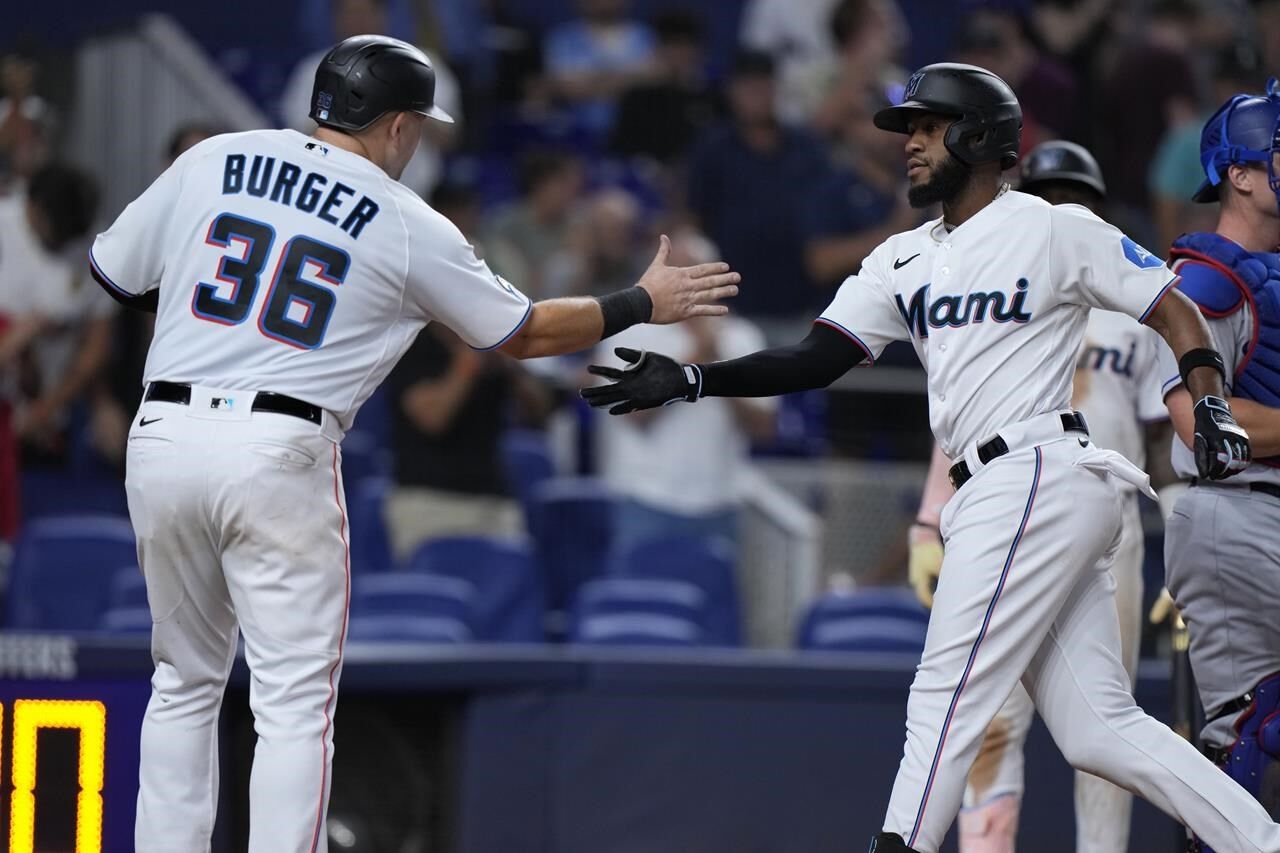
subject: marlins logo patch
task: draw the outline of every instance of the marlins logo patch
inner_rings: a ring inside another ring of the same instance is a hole
[[[904,100],[910,99],[914,97],[919,86],[924,76],[924,72],[917,72],[909,78],[904,91]]]
[[[1121,243],[1126,258],[1137,267],[1144,269],[1159,267],[1163,264],[1162,260],[1151,253],[1127,236],[1122,236]]]

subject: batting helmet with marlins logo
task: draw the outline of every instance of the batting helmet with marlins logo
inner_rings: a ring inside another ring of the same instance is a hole
[[[436,76],[429,60],[419,49],[403,41],[383,36],[361,35],[344,40],[327,53],[317,68],[312,96],[310,117],[320,125],[350,131],[363,130],[388,112],[409,110],[450,124],[454,120],[435,103]]]
[[[981,67],[957,63],[936,63],[920,69],[908,80],[902,103],[881,110],[874,115],[874,124],[884,130],[905,133],[913,114],[932,113],[955,118],[944,138],[944,146],[957,159],[969,165],[999,160],[1002,169],[1009,169],[1017,163],[1022,124],[1021,108],[1013,91],[1000,77]]]

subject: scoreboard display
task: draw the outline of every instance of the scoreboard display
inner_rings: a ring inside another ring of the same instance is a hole
[[[144,670],[116,677],[96,675],[80,677],[76,641],[68,636],[0,634],[0,835],[11,853],[93,853],[131,850],[138,780],[139,731],[149,694],[149,680]]]

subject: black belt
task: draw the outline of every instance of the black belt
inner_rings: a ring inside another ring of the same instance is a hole
[[[258,392],[251,407],[252,411],[290,415],[321,426],[323,419],[323,410],[317,406],[289,396],[270,392]],[[148,401],[155,401],[189,405],[191,398],[191,388],[190,384],[159,381],[149,384],[144,399]],[[212,405],[216,408],[221,398],[214,398]]]
[[[978,460],[985,465],[992,460],[1008,453],[1009,447],[1003,438],[998,435],[977,449]],[[973,476],[966,461],[962,459],[949,469],[949,478],[954,488],[958,490],[962,486]],[[1064,432],[1078,431],[1088,435],[1088,428],[1083,416],[1080,412],[1061,413],[1061,421]]]
[[[1242,483],[1238,485],[1230,482],[1216,481],[1213,484],[1227,487],[1246,488],[1250,491],[1267,495],[1275,498],[1280,499],[1280,485],[1266,482],[1256,482]],[[1198,478],[1193,478],[1190,483],[1192,487],[1202,485]]]

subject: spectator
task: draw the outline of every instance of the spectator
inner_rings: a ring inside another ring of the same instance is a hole
[[[718,96],[705,79],[704,32],[699,19],[685,12],[669,12],[654,19],[654,30],[657,40],[654,78],[628,88],[621,96],[609,146],[613,152],[625,156],[643,156],[669,165],[683,156],[698,133],[718,116],[721,110]]]
[[[734,475],[748,460],[750,442],[770,439],[774,429],[776,400],[709,398],[694,406],[671,406],[620,417],[598,418],[600,469],[609,487],[622,497],[615,524],[614,547],[618,555],[644,540],[671,536],[722,537],[736,542],[737,504]],[[663,351],[683,360],[712,361],[742,356],[765,344],[759,328],[743,318],[733,315],[722,317],[701,317],[672,326],[634,327],[602,343],[595,362],[621,365],[612,350],[616,346]],[[672,240],[672,263],[705,263],[718,260],[714,245],[696,232],[675,233]],[[703,412],[703,402],[715,404]]]
[[[810,124],[825,135],[838,136],[849,110],[859,110],[869,90],[885,91],[905,81],[908,75],[893,63],[905,43],[906,27],[901,12],[892,0],[839,0],[831,15],[830,28],[836,49],[836,55],[807,89],[812,102]]]
[[[1150,10],[1149,16],[1103,76],[1096,118],[1097,143],[1094,148],[1108,181],[1109,210],[1114,224],[1142,245],[1155,245],[1156,234],[1149,210],[1148,175],[1153,154],[1169,127],[1193,121],[1196,115],[1196,94],[1189,51],[1198,15],[1191,0],[1158,0]]]
[[[474,352],[447,330],[434,323],[424,329],[390,375],[393,412],[394,488],[386,505],[386,522],[396,560],[407,558],[424,540],[445,535],[517,536],[522,530],[519,506],[510,495],[500,456],[499,443],[512,391],[511,373],[495,354]]]
[[[857,273],[863,260],[870,251],[893,234],[909,230],[921,221],[920,215],[906,203],[904,157],[900,138],[877,129],[872,122],[873,113],[888,102],[871,92],[864,92],[863,97],[850,108],[841,128],[841,144],[836,153],[839,166],[814,197],[804,216],[806,266],[813,280],[834,290],[847,276]]]
[[[571,223],[571,215],[582,191],[585,171],[579,160],[566,153],[548,150],[525,153],[519,162],[518,175],[520,200],[497,213],[484,233],[486,259],[495,271],[512,281],[521,282],[522,290],[534,300],[548,297],[547,266],[551,258],[565,243]]]
[[[506,424],[514,417],[522,423],[539,424],[550,411],[551,394],[519,366],[496,353],[474,351],[439,323],[433,323],[424,328],[390,375],[395,486],[384,511],[395,560],[403,560],[429,538],[454,535],[517,536],[524,530],[521,511],[509,490],[499,444]],[[431,197],[432,207],[450,219],[474,245],[479,203],[473,192],[462,185],[443,183]]]
[[[39,67],[33,51],[24,46],[0,57],[0,193],[13,180],[25,180],[48,158],[55,117],[50,105],[35,93]]]
[[[1046,139],[1078,135],[1077,84],[1069,68],[1048,57],[1041,55],[1031,39],[1028,20],[1010,10],[999,8],[978,9],[970,15],[957,45],[957,55],[961,61],[987,68],[1002,78],[1015,90],[1023,111],[1022,149],[1024,153]]]
[[[625,90],[652,75],[655,39],[649,27],[627,17],[629,0],[577,0],[581,17],[555,27],[547,36],[544,47],[546,69],[554,94],[569,103],[575,123],[595,136],[604,138],[614,121],[614,102]]]
[[[436,84],[434,103],[446,111],[454,120],[453,125],[443,122],[428,122],[423,128],[423,139],[419,150],[401,175],[400,182],[426,197],[441,179],[442,169],[441,152],[449,150],[460,131],[463,118],[460,91],[456,77],[438,55],[428,50],[424,50],[435,72]],[[279,110],[284,125],[309,134],[317,127],[309,117],[316,70],[331,45],[306,56],[295,67],[284,89]],[[388,30],[388,0],[333,0],[331,8],[333,29],[339,41],[361,34],[386,34]]]
[[[1236,93],[1261,91],[1263,75],[1257,53],[1251,47],[1240,45],[1218,54],[1213,71],[1211,96],[1197,118],[1171,127],[1156,150],[1149,174],[1152,211],[1159,241],[1151,248],[1161,256],[1178,236],[1186,232],[1213,231],[1216,227],[1216,211],[1212,206],[1193,203],[1191,198],[1204,179],[1204,170],[1199,158],[1201,129],[1218,105],[1226,102]]]
[[[1261,41],[1262,66],[1274,72],[1280,68],[1280,0],[1253,0],[1255,23],[1253,31],[1257,33]]]
[[[32,174],[25,194],[0,200],[0,314],[9,318],[8,330],[0,340],[0,362],[9,378],[9,401],[13,408],[12,429],[22,449],[23,465],[63,465],[68,458],[70,408],[100,371],[109,353],[114,302],[100,300],[97,287],[85,287],[79,242],[88,233],[97,205],[97,186],[87,174],[66,165],[51,163]]]
[[[687,203],[691,214],[719,248],[727,262],[743,276],[740,294],[734,301],[734,310],[760,324],[771,342],[802,337],[823,298],[805,270],[800,220],[805,206],[830,172],[821,142],[809,132],[780,124],[775,110],[776,92],[773,60],[766,54],[748,51],[737,56],[729,85],[731,120],[704,133],[691,154]]]
[[[830,29],[831,14],[840,0],[749,0],[742,14],[740,41],[744,48],[766,54],[772,58],[777,68],[777,115],[782,121],[792,124],[803,124],[808,118],[807,106],[812,104],[812,84],[824,68],[830,67],[836,51]]]
[[[599,191],[589,198],[575,221],[564,247],[550,259],[547,272],[548,292],[553,295],[598,296],[624,287],[638,278],[649,262],[648,248],[651,242],[643,232],[641,210],[635,198],[621,188],[607,188]]]
[[[6,286],[31,288],[45,291],[38,312],[39,332],[20,355],[19,384],[23,399],[17,411],[16,430],[22,443],[24,463],[62,467],[68,462],[70,414],[73,407],[100,374],[109,357],[115,306],[100,289],[89,283],[82,264],[85,247],[82,242],[95,218],[99,190],[93,179],[79,169],[52,162],[36,171],[29,180],[26,202],[27,237],[13,235],[32,262],[32,277]]]
[[[94,388],[89,427],[89,442],[104,462],[122,467],[130,421],[141,402],[143,388],[142,379],[146,356],[153,335],[155,315],[136,311],[119,312],[114,322],[113,346],[109,368]],[[165,148],[165,168],[171,165],[182,153],[202,141],[226,131],[208,122],[196,121],[180,125],[174,129]]]

